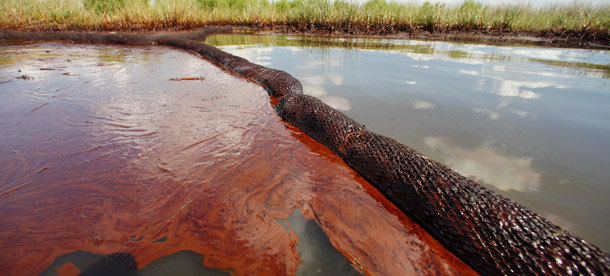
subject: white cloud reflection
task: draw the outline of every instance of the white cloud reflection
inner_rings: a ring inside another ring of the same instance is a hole
[[[335,57],[331,57],[326,59],[320,59],[310,60],[295,67],[308,75],[298,77],[302,81],[304,92],[305,94],[317,97],[325,103],[336,109],[344,111],[351,110],[351,105],[349,100],[345,98],[336,96],[328,96],[327,85],[334,85],[339,86],[344,84],[344,77],[341,73],[330,72],[334,70],[338,72],[337,67],[342,68],[343,64],[341,60],[335,59]]]
[[[480,147],[473,149],[463,148],[453,144],[447,139],[439,137],[425,137],[424,141],[427,146],[436,151],[438,151],[447,156],[444,161],[450,168],[463,175],[489,185],[492,185],[498,189],[505,191],[513,190],[523,192],[529,192],[538,190],[541,185],[541,174],[533,170],[532,165],[534,159],[529,157],[516,157],[510,156],[502,152],[494,146],[494,142],[490,141],[483,143]]]
[[[514,109],[509,110],[514,114],[522,118],[537,118],[537,116],[536,115],[526,111]]]
[[[225,51],[229,52],[234,55],[244,58],[253,63],[264,66],[268,66],[271,65],[271,61],[274,48],[272,47],[252,47],[236,46],[230,45],[232,46],[224,46],[221,48]]]
[[[461,69],[457,72],[464,74],[473,75],[477,76],[475,75],[480,75],[480,72],[472,70],[469,70]]]
[[[519,88],[524,87],[528,83],[511,80],[505,80],[497,78],[492,89],[492,93],[494,93],[504,97],[518,97],[526,99],[535,99],[540,98],[540,94],[535,93],[529,90],[523,91]]]
[[[309,76],[303,77],[301,78],[303,82],[307,85],[321,85],[325,83],[327,81],[325,76],[321,75],[311,75],[313,76]]]
[[[414,104],[413,105],[415,109],[431,109],[435,107],[436,105],[431,103],[419,100],[415,100]]]
[[[350,110],[351,110],[351,106],[350,101],[346,99],[341,97],[329,96],[323,96],[319,98],[323,101],[323,102],[336,109],[345,111]]]
[[[328,94],[328,92],[320,86],[316,85],[312,85],[304,84],[303,86],[303,90],[307,93],[305,94],[316,97],[320,97]]]
[[[490,120],[495,120],[501,117],[500,116],[498,113],[488,109],[474,107],[473,110],[475,113],[482,114],[488,116]]]
[[[344,77],[342,75],[333,73],[329,73],[328,78],[333,84],[338,85],[342,85],[343,83]]]
[[[351,105],[348,99],[340,97],[332,96],[328,96],[328,92],[320,85],[307,85],[307,84],[303,87],[306,94],[316,97],[323,101],[323,102],[336,109],[344,111],[351,110]]]
[[[526,88],[532,89],[552,87],[561,89],[564,88],[569,88],[569,86],[563,85],[548,81],[546,82],[540,81],[542,82],[525,81],[511,80],[503,79],[498,77],[494,77],[493,86],[491,92],[495,94],[499,95],[503,97],[516,97],[524,99],[539,99],[542,95]]]
[[[344,76],[336,71],[341,72],[343,62],[339,57],[331,56],[329,57],[309,60],[294,67],[301,72],[307,72],[307,75],[299,77],[303,85],[304,93],[318,98],[335,109],[346,111],[352,108],[349,100],[345,98],[334,96],[328,96],[327,85],[343,85],[344,81]],[[222,49],[235,55],[239,56],[259,65],[266,66],[270,66],[274,55],[273,53],[276,48],[272,47],[259,47],[255,46],[251,47],[239,46],[223,46]],[[283,47],[290,51],[291,55],[296,55],[304,50],[299,47]]]

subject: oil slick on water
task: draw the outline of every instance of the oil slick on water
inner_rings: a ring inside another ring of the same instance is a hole
[[[275,113],[263,88],[220,69],[203,59],[187,52],[159,46],[78,45],[55,43],[2,43],[0,48],[0,152],[0,271],[10,275],[34,275],[43,272],[64,275],[104,273],[102,267],[122,270],[107,261],[107,255],[119,252],[133,258],[129,263],[138,268],[124,273],[155,275],[167,271],[199,272],[208,268],[221,273],[279,275],[320,273],[358,274],[362,272],[389,275],[422,273],[450,275],[474,273],[400,212],[329,150],[280,119]]]

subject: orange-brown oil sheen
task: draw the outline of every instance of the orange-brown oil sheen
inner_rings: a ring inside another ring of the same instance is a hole
[[[121,47],[106,45],[32,44],[3,43],[0,49],[0,257],[0,271],[7,275],[30,275],[40,273],[59,256],[79,250],[97,253],[127,252],[134,256],[139,267],[178,251],[189,250],[205,255],[204,266],[233,269],[237,275],[294,275],[301,261],[297,247],[298,237],[285,231],[276,219],[286,219],[298,207],[303,216],[318,223],[338,250],[368,275],[473,274],[471,270],[431,238],[329,150],[280,119],[272,109],[272,101],[260,86],[227,73],[201,58],[182,51],[160,47]],[[73,265],[56,271],[75,272]]]

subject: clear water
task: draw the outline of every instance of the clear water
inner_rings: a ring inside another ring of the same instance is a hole
[[[607,230],[610,224],[610,52],[597,50],[494,46],[401,40],[357,39],[261,35],[218,35],[206,39],[208,43],[258,64],[286,71],[302,81],[306,94],[316,96],[367,126],[369,130],[390,136],[490,188],[530,208],[573,233],[610,252],[610,241]]]

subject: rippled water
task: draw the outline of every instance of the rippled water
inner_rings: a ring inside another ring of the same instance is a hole
[[[366,125],[368,129],[392,137],[488,187],[532,209],[561,226],[606,250],[610,251],[610,163],[610,52],[597,50],[489,46],[485,45],[399,40],[362,39],[253,35],[218,35],[208,38],[208,43],[259,64],[286,71],[302,81],[306,94],[315,96]]]
[[[39,273],[65,275],[91,274],[164,275],[232,272],[238,275],[347,275],[365,272],[388,275],[473,273],[467,267],[400,212],[329,150],[280,119],[271,108],[273,103],[261,87],[220,69],[202,58],[183,51],[159,46],[137,47],[104,45],[0,42],[0,226],[0,275],[35,275]],[[104,255],[117,252],[140,270],[127,270]]]

